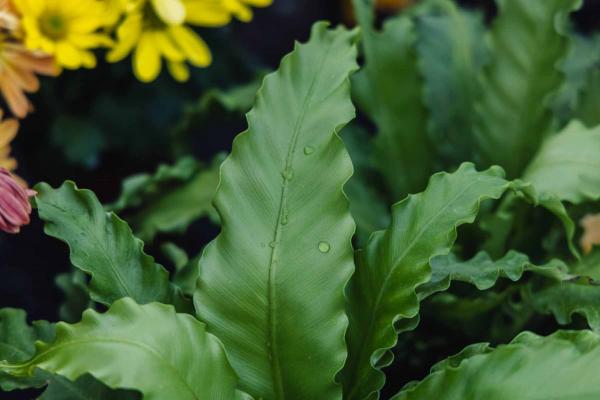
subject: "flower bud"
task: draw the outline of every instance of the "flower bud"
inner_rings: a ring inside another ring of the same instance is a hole
[[[9,233],[19,233],[21,226],[29,224],[30,220],[31,206],[29,201],[29,197],[34,196],[37,192],[22,187],[7,170],[0,168],[0,230]]]

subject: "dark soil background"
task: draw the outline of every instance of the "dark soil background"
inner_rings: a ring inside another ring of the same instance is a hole
[[[147,85],[137,82],[131,72],[129,62],[113,65],[104,64],[92,71],[65,72],[59,79],[44,79],[42,90],[32,98],[38,110],[23,122],[21,132],[15,144],[15,154],[20,163],[19,173],[31,183],[45,181],[55,186],[67,179],[74,180],[80,187],[92,189],[104,203],[114,200],[120,191],[121,179],[135,173],[153,171],[159,163],[173,161],[167,151],[170,135],[180,118],[183,106],[197,99],[208,87],[228,88],[247,81],[259,70],[276,68],[282,56],[291,50],[294,40],[307,40],[312,22],[325,19],[337,23],[348,19],[340,0],[276,0],[271,8],[256,11],[255,20],[250,24],[235,23],[223,29],[207,31],[203,34],[214,53],[216,63],[208,69],[195,72],[192,81],[185,86],[175,83],[165,72],[155,84]],[[32,224],[15,236],[0,234],[0,306],[26,309],[31,320],[42,319],[54,321],[63,296],[54,283],[55,275],[70,269],[67,249],[64,244],[43,235],[43,226],[34,214]],[[198,127],[188,151],[207,162],[219,151],[229,150],[233,137],[246,127],[242,117],[235,117]],[[214,237],[219,230],[204,220],[192,225],[183,243],[192,253]],[[599,28],[600,0],[588,0],[575,17],[577,29],[587,32],[595,31]],[[422,377],[428,370],[422,367],[411,368],[401,361],[387,371],[389,386],[399,388],[407,381]],[[495,14],[494,2],[486,0],[470,0],[462,3],[484,9],[488,18]],[[460,348],[461,338],[455,337],[453,349],[441,349],[422,365],[429,365]],[[1,399],[27,399],[36,396],[31,392],[0,394]],[[436,332],[440,327],[422,325],[418,330],[425,336]],[[87,132],[98,142],[87,143]],[[67,122],[61,121],[59,116],[67,116]],[[156,249],[149,248],[152,255]]]

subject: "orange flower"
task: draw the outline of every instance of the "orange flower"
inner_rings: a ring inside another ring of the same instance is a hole
[[[13,7],[9,0],[0,0],[0,30],[12,31],[16,31],[19,26],[19,20]]]
[[[25,94],[36,92],[39,88],[39,81],[35,74],[54,76],[59,72],[52,57],[42,54],[33,52],[25,48],[22,44],[15,42],[0,34],[0,90],[10,109],[15,116],[23,118],[32,110],[32,106]]]
[[[10,144],[16,135],[19,127],[18,121],[14,119],[2,119],[3,115],[3,111],[0,108],[0,167],[12,172],[16,169],[17,163],[15,159],[10,156],[11,150]]]
[[[386,12],[393,12],[405,8],[414,2],[411,0],[377,0],[376,5],[377,9]]]
[[[17,119],[3,119],[3,112],[0,108],[0,170],[4,169],[12,173],[17,167],[17,162],[11,155],[11,142],[16,137],[19,126]],[[13,179],[20,184],[23,188],[28,189],[28,184],[23,179],[13,173]]]
[[[593,246],[600,245],[600,214],[588,214],[580,221],[580,225],[583,227],[584,232],[581,238],[580,243],[583,249],[585,254],[589,254],[592,250]]]

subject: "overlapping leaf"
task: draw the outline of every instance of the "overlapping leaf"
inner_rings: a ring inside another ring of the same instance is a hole
[[[34,329],[27,324],[26,318],[26,314],[23,310],[8,308],[0,309],[0,362],[11,362],[13,363],[24,362],[30,359],[35,351],[34,343],[36,339],[36,335]],[[34,387],[39,387],[45,383],[37,377],[30,377],[22,378],[14,377],[3,372],[2,373],[0,368],[0,389],[4,391]]]
[[[19,389],[47,387],[41,396],[40,400],[70,400],[74,399],[99,400],[126,400],[139,398],[135,392],[120,390],[112,390],[90,376],[84,376],[76,382],[72,382],[60,376],[45,372],[37,369],[32,376],[16,377],[0,371],[0,388],[5,391]],[[54,340],[55,332],[54,326],[44,321],[35,321],[32,326],[27,324],[25,311],[15,309],[5,308],[0,311],[0,363],[13,363],[26,362],[35,355],[35,340],[49,341]]]
[[[527,332],[520,334],[509,344],[500,346],[493,350],[484,344],[471,347],[457,358],[448,362],[442,363],[435,367],[430,375],[422,381],[409,384],[405,389],[391,399],[396,400],[473,400],[488,399],[493,400],[516,399],[594,399],[600,397],[600,387],[598,383],[596,371],[600,364],[600,338],[596,333],[585,331],[559,332],[547,337],[543,337]]]
[[[377,391],[383,386],[384,376],[380,369],[391,362],[390,349],[397,343],[397,332],[395,328],[401,321],[413,318],[417,315],[419,306],[416,288],[430,279],[429,260],[435,256],[448,253],[456,238],[456,229],[461,224],[473,222],[478,212],[480,203],[486,199],[498,199],[511,184],[504,179],[502,169],[492,168],[483,172],[477,172],[472,164],[464,164],[453,174],[440,173],[433,176],[425,192],[411,196],[393,206],[391,226],[385,231],[378,232],[372,236],[365,250],[359,253],[357,269],[347,291],[350,324],[347,339],[349,350],[349,358],[342,375],[346,399],[377,398]]]
[[[414,21],[410,17],[400,16],[386,22],[381,33],[374,29],[373,0],[354,0],[353,2],[361,28],[365,61],[365,65],[353,81],[353,93],[359,106],[376,123],[378,130],[374,152],[375,162],[382,173],[396,200],[410,192],[416,192],[423,189],[432,170],[432,149],[427,136],[427,113],[422,100],[423,85],[417,62],[416,45],[416,29]]]
[[[565,81],[553,101],[553,108],[554,112],[561,122],[567,122],[574,118],[581,118],[580,111],[582,108],[586,108],[586,98],[587,94],[590,90],[594,90],[594,75],[600,71],[600,35],[589,37],[576,34],[571,34],[572,38],[571,45],[566,58],[560,68],[565,73]]]
[[[171,166],[165,165],[160,166],[154,175],[141,174],[130,177],[124,181],[121,197],[109,208],[114,211],[122,212],[138,236],[145,241],[152,240],[157,233],[164,232],[184,231],[192,222],[204,216],[209,216],[216,219],[212,205],[212,201],[219,179],[219,167],[223,157],[217,156],[210,167],[206,168],[192,158],[186,157],[181,159],[175,164]]]
[[[489,37],[492,50],[490,62],[484,73],[481,99],[476,106],[475,134],[479,152],[486,162],[503,166],[511,178],[518,177],[538,148],[552,126],[552,114],[549,107],[549,97],[563,84],[564,76],[556,67],[568,52],[568,39],[565,34],[568,14],[580,4],[581,0],[498,0],[499,14],[494,23]]]
[[[248,130],[237,137],[231,154],[221,168],[221,182],[214,202],[222,221],[222,233],[205,250],[200,262],[200,275],[195,300],[198,316],[208,324],[210,331],[223,341],[233,366],[240,376],[242,389],[259,398],[272,399],[341,399],[341,387],[335,383],[335,375],[342,368],[346,355],[344,336],[348,321],[344,311],[344,288],[353,270],[351,238],[355,228],[342,187],[352,174],[350,159],[337,133],[355,114],[350,100],[349,74],[356,69],[355,33],[341,28],[327,31],[325,23],[314,25],[310,41],[306,44],[297,45],[293,53],[284,58],[278,71],[268,76],[257,96],[256,106],[248,115]]]
[[[419,67],[424,79],[424,100],[429,112],[428,121],[428,130],[433,144],[447,162],[456,163],[472,159],[473,147],[471,131],[473,122],[473,105],[479,93],[478,80],[472,78],[479,74],[487,56],[485,44],[481,39],[485,31],[482,16],[478,13],[457,8],[452,1],[440,1],[440,10],[419,16],[417,20]]]
[[[204,325],[188,314],[177,314],[173,307],[156,303],[140,306],[130,299],[126,298],[115,302],[104,315],[90,310],[85,313],[81,322],[73,325],[62,323],[57,324],[55,340],[51,344],[36,342],[36,354],[29,362],[0,365],[0,369],[16,376],[28,376],[34,373],[35,368],[62,375],[71,380],[75,380],[88,372],[111,388],[129,388],[138,390],[144,395],[144,399],[176,399],[180,400],[213,399],[232,400],[243,396],[235,390],[237,379],[228,363],[221,343],[213,336],[207,333]]]
[[[123,297],[131,297],[141,304],[156,301],[173,304],[181,311],[189,311],[191,306],[179,289],[170,284],[167,271],[143,251],[143,243],[133,235],[128,225],[115,214],[106,212],[94,194],[87,190],[80,190],[71,182],[65,182],[60,188],[54,189],[45,183],[36,186],[37,193],[36,202],[40,217],[45,223],[45,232],[49,235],[65,242],[69,245],[71,261],[73,265],[91,276],[90,291],[92,300],[108,305]]]
[[[92,307],[93,303],[90,298],[89,288],[87,283],[85,274],[77,269],[70,272],[58,275],[55,280],[56,285],[63,291],[64,297],[63,303],[59,309],[59,316],[62,321],[73,323],[79,321],[83,312],[87,309]]]
[[[546,285],[540,288],[528,286],[527,297],[536,311],[553,315],[560,324],[571,324],[573,314],[578,314],[584,317],[590,327],[596,332],[600,332],[600,286],[599,282],[600,276],[600,252],[595,252],[583,258],[578,264],[572,266],[572,272],[579,278]]]
[[[553,196],[561,200],[576,204],[588,201],[594,201],[600,199],[600,126],[590,129],[575,120],[560,133],[549,138],[540,149],[538,154],[528,167],[524,175],[523,179],[533,184],[538,192],[547,196]]]
[[[350,154],[355,171],[352,177],[344,189],[350,201],[350,210],[357,226],[357,236],[360,244],[366,243],[371,233],[385,228],[389,223],[390,218],[389,209],[381,195],[377,190],[374,180],[377,175],[372,163],[372,144],[368,134],[356,124],[352,124],[343,130],[342,138]]]
[[[527,255],[512,250],[499,260],[493,260],[486,252],[480,252],[472,258],[466,261],[462,261],[452,254],[433,258],[430,263],[432,274],[430,281],[418,288],[419,297],[424,298],[435,292],[443,291],[449,288],[452,281],[459,281],[469,283],[481,290],[485,290],[493,287],[499,278],[505,278],[515,282],[519,280],[525,272],[532,272],[559,281],[572,278],[565,263],[557,260],[553,260],[545,265],[539,266],[532,263]]]

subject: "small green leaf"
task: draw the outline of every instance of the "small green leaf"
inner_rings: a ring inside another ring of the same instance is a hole
[[[452,281],[459,281],[471,284],[480,290],[485,290],[494,286],[499,278],[506,278],[514,282],[520,280],[523,274],[528,271],[559,281],[574,277],[568,273],[568,267],[562,262],[558,260],[551,261],[545,265],[539,266],[532,264],[527,255],[512,250],[499,260],[492,260],[490,256],[484,252],[479,253],[469,260],[461,261],[453,254],[435,257],[430,262],[432,273],[430,281],[418,288],[419,298],[428,297],[430,294],[448,289]]]
[[[65,298],[63,303],[60,307],[59,312],[60,320],[72,323],[79,321],[83,312],[87,309],[93,307],[93,303],[91,300],[85,274],[78,270],[73,270],[72,272],[60,274],[56,277],[55,282],[58,287],[62,290]]]
[[[24,362],[30,359],[35,352],[35,348],[34,343],[36,339],[36,335],[34,329],[27,324],[26,317],[26,313],[22,310],[10,308],[0,309],[0,361],[14,363]],[[36,377],[14,377],[9,375],[4,372],[0,372],[0,389],[6,391],[44,386],[44,382]]]
[[[571,33],[571,45],[568,54],[560,69],[565,73],[565,81],[553,101],[553,108],[555,113],[561,122],[565,123],[574,118],[580,117],[577,112],[585,105],[585,97],[589,91],[594,89],[593,81],[595,72],[600,72],[600,34],[590,37]],[[587,126],[593,126],[600,122],[598,119],[598,123]]]
[[[528,167],[523,177],[525,181],[531,182],[539,193],[546,196],[553,196],[562,201],[567,201],[577,204],[587,201],[594,201],[600,199],[600,126],[590,129],[575,120],[567,126],[561,133],[548,138],[539,151],[535,158]]]
[[[139,390],[146,400],[171,399],[183,400],[212,399],[228,400],[241,397],[236,391],[236,377],[229,365],[221,344],[215,337],[207,333],[204,325],[188,314],[177,314],[173,307],[156,303],[140,306],[131,299],[125,298],[115,302],[104,315],[91,310],[85,312],[81,322],[73,325],[58,323],[56,329],[56,339],[51,344],[36,342],[36,354],[30,361],[20,364],[0,365],[0,368],[16,376],[28,376],[33,374],[35,368],[62,375],[71,380],[75,380],[88,373],[112,388],[127,388]]]
[[[597,112],[600,108],[600,66],[598,66],[592,71],[591,71],[582,94],[581,95],[577,109],[575,110],[574,117],[582,121],[587,127],[593,127],[600,124],[600,113]]]
[[[142,174],[133,176],[125,180],[120,198],[108,208],[122,213],[140,238],[146,241],[151,241],[158,232],[182,232],[194,221],[204,216],[210,216],[213,220],[217,219],[211,203],[219,181],[219,167],[223,157],[218,155],[209,168],[205,168],[193,159],[188,157],[183,158],[172,166],[161,165],[154,175]]]
[[[600,252],[595,252],[580,260],[577,264],[571,267],[572,273],[577,275],[579,279],[573,279],[545,285],[540,288],[529,285],[525,293],[527,298],[537,312],[553,315],[559,324],[571,324],[572,315],[578,314],[584,317],[591,329],[600,333],[600,286],[598,282],[600,266]]]
[[[377,174],[372,163],[372,146],[368,133],[356,124],[351,124],[342,131],[342,138],[347,148],[353,163],[355,173],[346,185],[344,189],[350,201],[350,210],[357,227],[358,242],[365,245],[371,233],[385,228],[390,222],[389,208],[373,182]]]
[[[418,313],[419,305],[416,288],[430,280],[429,262],[432,257],[448,253],[456,238],[456,230],[459,225],[473,222],[478,212],[480,203],[486,199],[498,199],[511,185],[503,177],[503,171],[496,167],[483,172],[477,172],[472,164],[465,163],[453,174],[442,173],[434,175],[425,191],[417,195],[412,195],[395,205],[392,210],[392,222],[387,230],[375,233],[364,250],[357,255],[358,266],[347,290],[350,323],[347,339],[349,350],[349,358],[342,375],[346,399],[369,399],[377,397],[376,393],[383,385],[385,378],[380,369],[389,364],[393,358],[389,350],[397,343],[397,335],[400,325],[414,320]]]
[[[344,335],[348,323],[344,308],[344,289],[354,269],[351,241],[355,228],[342,187],[352,174],[351,161],[337,133],[354,117],[354,108],[350,100],[349,75],[356,70],[356,33],[340,28],[328,31],[326,23],[316,23],[308,43],[297,45],[292,53],[284,58],[278,71],[266,77],[255,106],[248,116],[248,130],[235,139],[232,152],[221,168],[221,180],[214,203],[221,216],[222,230],[219,236],[207,246],[200,261],[200,277],[194,298],[198,316],[224,344],[233,367],[240,374],[241,388],[255,397],[275,400],[312,399],[341,399],[341,389],[334,376],[342,368],[346,355]]]
[[[123,297],[130,297],[142,304],[156,301],[173,304],[181,311],[190,311],[191,305],[178,288],[170,284],[167,271],[143,251],[143,243],[133,235],[128,225],[113,213],[106,212],[92,191],[78,189],[73,182],[66,182],[57,190],[44,183],[36,186],[37,195],[36,202],[40,217],[45,223],[45,233],[65,242],[69,245],[71,261],[73,265],[91,276],[90,291],[92,300],[107,305]]]
[[[38,370],[37,374],[41,376],[47,375],[49,380],[48,388],[44,392],[37,400],[141,400],[141,394],[131,390],[117,390],[111,389],[101,382],[87,374],[80,377],[74,382],[71,381],[59,375],[54,375]]]
[[[187,295],[193,295],[199,275],[199,262],[202,251],[196,256],[190,259],[184,250],[171,243],[166,243],[161,246],[161,249],[165,255],[167,257],[172,261],[175,271],[172,277],[172,282],[182,290]]]
[[[391,400],[476,400],[487,399],[494,400],[517,399],[570,399],[591,400],[600,397],[600,387],[596,375],[597,367],[600,367],[600,336],[592,332],[585,331],[559,332],[547,337],[543,337],[527,332],[520,334],[509,344],[499,346],[492,351],[486,344],[472,346],[456,359],[438,364],[429,376],[420,382],[412,382]]]
[[[565,76],[556,68],[567,55],[569,43],[566,33],[568,14],[581,4],[581,0],[498,0],[499,14],[494,22],[489,36],[492,54],[489,66],[484,70],[480,101],[476,104],[475,135],[479,152],[486,163],[502,165],[511,178],[518,178],[549,132],[553,121],[548,97],[560,88]]]

